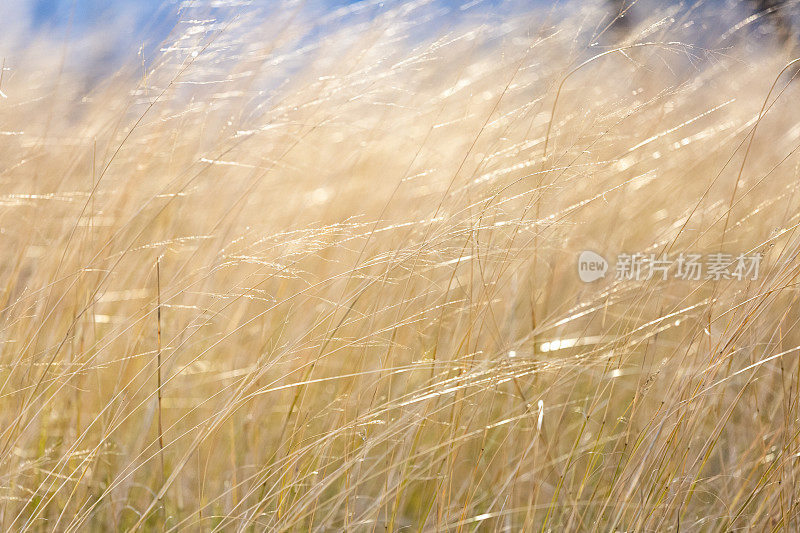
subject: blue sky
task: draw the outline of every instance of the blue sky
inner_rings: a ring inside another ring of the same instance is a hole
[[[134,44],[138,46],[147,41],[159,40],[167,35],[176,22],[175,13],[182,0],[137,0],[133,1],[115,0],[0,0],[0,3],[9,2],[16,5],[16,13],[22,13],[34,31],[50,31],[63,36],[67,31],[73,38],[88,30],[108,30],[108,37],[118,43],[117,47]],[[360,0],[309,0],[306,4],[314,9],[326,10],[357,2]],[[280,0],[254,0],[253,4],[269,6]],[[211,3],[206,0],[202,0],[196,3],[200,5]],[[451,4],[457,0],[436,0]],[[387,0],[388,4],[399,0]],[[0,20],[0,30],[4,24]]]
[[[162,18],[167,9],[178,4],[180,0],[137,0],[133,1],[111,0],[22,0],[22,4],[27,4],[30,10],[30,15],[36,26],[61,25],[71,19],[75,28],[80,28],[89,26],[113,19],[115,15],[121,11],[135,14],[140,24],[152,23],[155,18]],[[315,4],[329,8],[333,8],[358,2],[360,0],[312,0],[308,4]],[[445,4],[455,5],[459,4],[458,0],[438,0]],[[255,0],[255,3],[268,4],[278,0]]]
[[[5,33],[15,30],[19,32],[29,31],[47,34],[57,42],[74,41],[84,35],[93,34],[103,36],[104,50],[101,55],[102,61],[114,63],[118,59],[126,56],[142,47],[146,50],[162,41],[178,21],[176,14],[182,0],[0,0],[0,34],[4,30],[3,26],[11,20],[15,21],[14,25],[5,28]],[[339,7],[365,0],[302,0],[302,4],[313,19],[314,13],[331,11]],[[281,1],[296,3],[300,0],[249,0],[256,6],[275,7]],[[432,0],[437,3],[451,7],[458,6],[470,0]],[[503,4],[506,0],[482,0],[483,5]],[[213,5],[210,0],[196,0],[196,6]],[[404,0],[385,0],[386,6],[399,3]],[[361,15],[381,8],[374,6]],[[520,0],[510,0],[509,5]]]
[[[168,0],[138,0],[131,2],[115,0],[28,0],[34,22],[38,26],[52,24],[62,24],[72,16],[74,26],[78,28],[106,20],[122,9],[136,13],[141,23],[147,23],[159,14],[159,8],[176,3]],[[350,4],[358,0],[329,0],[325,3],[333,6]]]
[[[95,24],[123,10],[135,13],[140,17],[142,22],[155,16],[163,2],[159,0],[138,0],[134,2],[128,2],[100,0],[30,0],[30,8],[33,22],[36,26],[49,25],[60,25],[71,19],[73,24],[77,28]]]
[[[9,49],[27,47],[29,35],[40,35],[55,46],[69,45],[70,53],[66,60],[66,68],[86,73],[91,77],[94,73],[112,71],[129,61],[139,50],[144,50],[143,61],[149,61],[158,55],[154,52],[179,21],[178,8],[186,0],[0,0],[0,44]],[[346,5],[361,2],[372,5],[355,17],[359,18],[368,17],[381,8],[376,0],[223,0],[223,5],[245,3],[258,7],[272,8],[291,5],[302,6],[309,21],[314,21],[318,16]],[[192,4],[201,9],[207,8],[211,17],[216,10],[213,0],[192,0]],[[455,7],[471,0],[433,0],[434,3]],[[514,2],[528,0],[481,0],[484,5],[508,1],[509,5]],[[387,7],[407,0],[382,0],[381,4]],[[312,37],[323,29],[310,27],[308,37]]]
[[[184,0],[0,0],[0,33],[24,32],[26,28],[38,32],[49,33],[58,40],[71,40],[90,30],[98,32],[104,37],[107,47],[105,58],[119,57],[142,46],[154,45],[167,36],[177,21],[175,16],[178,5]],[[533,4],[546,5],[557,2],[562,5],[569,2],[565,0],[482,0],[481,6],[491,6],[490,12],[501,19],[506,9]],[[303,4],[310,9],[309,13],[322,12],[363,0],[303,0]],[[743,0],[706,0],[706,4],[720,9],[723,4],[751,5]],[[454,8],[463,4],[470,4],[469,0],[432,0],[440,5]],[[275,6],[282,1],[292,2],[294,0],[250,0],[257,6]],[[640,9],[653,4],[657,5],[663,0],[645,0],[639,3]],[[197,5],[210,5],[211,0],[196,0]],[[389,6],[404,0],[384,0]]]

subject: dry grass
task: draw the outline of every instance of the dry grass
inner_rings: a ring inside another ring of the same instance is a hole
[[[748,24],[715,41],[746,14],[644,10],[633,33],[615,45],[599,5],[580,4],[546,13],[513,8],[501,16],[479,4],[457,18],[421,1],[313,18],[305,7],[287,3],[255,19],[243,8],[187,11],[162,50],[88,89],[44,38],[8,53],[0,103],[0,310],[0,520],[3,530],[247,529],[388,531],[407,530],[796,530],[800,525],[800,346],[798,293],[800,201],[798,85],[778,76],[790,55],[746,40]],[[604,280],[585,285],[576,276],[577,255],[587,248],[614,258],[619,252],[764,252],[760,278],[754,281]]]

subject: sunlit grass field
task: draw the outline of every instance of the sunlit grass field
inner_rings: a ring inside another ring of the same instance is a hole
[[[641,9],[628,26],[613,24],[605,3],[579,2],[552,8],[471,4],[460,8],[416,0],[310,12],[304,5],[185,7],[169,40],[127,57],[121,70],[87,77],[79,59],[99,36],[70,44],[41,34],[7,49],[0,89],[0,527],[3,531],[176,530],[199,531],[772,531],[800,529],[800,308],[797,278],[800,271],[800,108],[791,47],[754,34],[758,19],[712,6]],[[763,254],[757,279],[616,279],[613,262],[619,254],[691,254]],[[587,284],[578,277],[578,255],[591,249],[612,263],[605,277]]]

